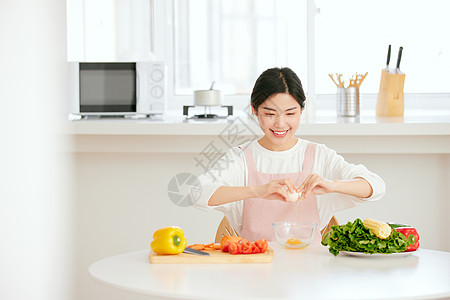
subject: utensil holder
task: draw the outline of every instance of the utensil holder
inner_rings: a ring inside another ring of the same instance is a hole
[[[405,74],[398,72],[392,73],[388,70],[384,69],[382,71],[379,91],[377,99],[376,111],[376,115],[384,117],[385,116],[389,117],[392,116],[404,116],[404,93],[403,91],[405,79]]]
[[[338,87],[337,90],[337,102],[336,104],[338,117],[354,117],[359,116],[360,112],[360,108],[359,89],[358,87],[350,87],[346,88]]]

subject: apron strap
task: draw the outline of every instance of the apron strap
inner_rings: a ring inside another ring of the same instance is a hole
[[[244,147],[239,146],[240,149],[244,149],[243,150],[245,156],[245,160],[247,165],[247,167],[249,173],[256,172],[256,163],[253,156],[252,152],[249,146],[248,145]]]
[[[308,143],[305,153],[304,161],[302,167],[302,172],[304,172],[307,174],[311,174],[312,170],[312,167],[314,163],[315,152],[317,144],[315,143],[309,142],[311,143]]]

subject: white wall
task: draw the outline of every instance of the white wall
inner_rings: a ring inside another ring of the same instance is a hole
[[[105,286],[92,280],[86,273],[89,265],[102,258],[130,251],[148,249],[154,230],[169,225],[178,225],[184,229],[189,243],[212,242],[222,215],[216,212],[207,213],[191,208],[181,208],[176,206],[168,199],[167,186],[171,178],[181,172],[197,173],[199,167],[195,167],[194,154],[170,153],[99,153],[76,152],[76,169],[75,174],[77,197],[76,211],[77,215],[76,256],[77,299],[91,300],[96,299],[130,300],[151,299],[126,293]],[[387,183],[387,195],[379,202],[363,205],[336,215],[340,223],[368,216],[388,221],[394,221],[415,224],[421,235],[421,246],[425,248],[450,251],[450,236],[440,229],[448,227],[446,220],[449,209],[449,185],[450,155],[406,154],[343,154],[349,162],[365,164],[368,168],[378,173]]]
[[[93,281],[87,274],[88,266],[101,258],[125,252],[148,249],[154,231],[165,226],[176,225],[183,228],[189,243],[213,241],[217,227],[222,217],[219,212],[208,214],[192,208],[182,208],[175,206],[167,197],[167,185],[171,178],[179,173],[192,171],[193,161],[193,154],[179,154],[103,153],[76,153],[77,206],[76,210],[77,230],[76,238],[77,268],[76,272],[77,280],[77,299],[144,299],[137,296],[119,292]]]
[[[71,230],[71,202],[69,190],[70,160],[58,150],[64,148],[65,139],[57,135],[58,130],[62,130],[66,123],[66,117],[62,108],[67,96],[66,81],[66,58],[65,1],[55,0],[29,1],[23,0],[1,0],[0,5],[0,109],[1,113],[0,122],[1,141],[0,156],[0,299],[16,300],[21,299],[34,299],[51,300],[69,299],[71,294],[72,258],[70,245],[73,237]]]

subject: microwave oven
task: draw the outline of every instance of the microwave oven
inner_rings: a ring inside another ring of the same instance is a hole
[[[85,117],[92,116],[120,116],[143,117],[164,113],[166,108],[166,68],[164,63],[160,62],[69,62],[69,115]]]

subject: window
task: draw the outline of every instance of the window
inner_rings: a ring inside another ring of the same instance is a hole
[[[257,76],[266,69],[275,66],[288,66],[298,74],[308,95],[334,103],[336,87],[329,77],[329,73],[342,73],[347,85],[352,74],[369,72],[359,92],[375,103],[382,69],[385,68],[388,45],[392,45],[390,67],[395,68],[399,46],[404,48],[400,68],[406,75],[404,92],[417,103],[424,103],[429,99],[437,100],[447,104],[450,97],[450,78],[448,70],[450,66],[450,41],[446,32],[450,27],[450,19],[446,15],[450,8],[450,2],[443,0],[420,1],[416,0],[370,0],[365,1],[349,0],[172,0],[167,6],[167,15],[170,31],[170,37],[164,57],[170,68],[169,75],[173,78],[169,84],[175,99],[186,99],[195,89],[208,89],[214,80],[215,87],[223,91],[227,99],[248,98]]]
[[[179,95],[191,94],[193,89],[208,89],[213,81],[227,94],[249,94],[258,75],[267,68],[278,66],[291,66],[303,80],[305,88],[307,79],[306,30],[306,1],[292,0],[229,0],[225,1],[215,0],[174,0],[174,55],[175,93]]]
[[[320,9],[320,13],[316,17],[316,85],[318,94],[336,93],[335,87],[327,74],[337,72],[347,74],[346,78],[353,74],[369,72],[361,88],[366,93],[378,93],[382,68],[386,65],[388,45],[392,45],[390,68],[395,68],[399,46],[404,46],[400,68],[406,75],[405,85],[404,89],[405,93],[450,93],[450,40],[447,32],[450,27],[450,19],[448,15],[450,8],[450,2],[441,0],[429,0],[425,1],[411,0],[383,0],[369,1],[347,0],[343,1],[329,0],[317,0],[316,4]]]

